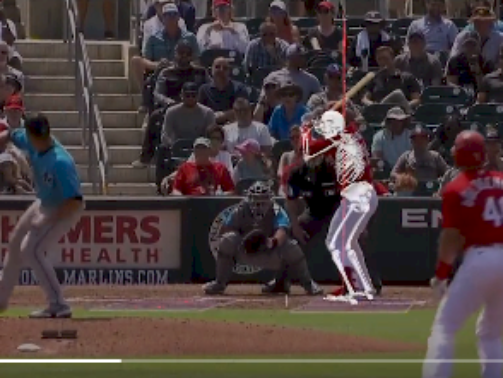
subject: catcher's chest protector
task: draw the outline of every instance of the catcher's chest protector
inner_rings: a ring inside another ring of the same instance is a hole
[[[277,210],[278,205],[274,204],[268,211],[265,215],[263,219],[257,221],[253,215],[247,203],[243,202],[239,207],[237,217],[236,217],[239,223],[238,227],[240,235],[245,235],[249,232],[254,229],[259,229],[263,231],[268,237],[272,236],[275,230],[275,222]]]

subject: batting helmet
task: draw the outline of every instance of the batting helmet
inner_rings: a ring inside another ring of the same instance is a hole
[[[475,169],[479,168],[484,164],[486,152],[485,151],[485,141],[483,135],[476,131],[467,130],[462,132],[456,137],[453,149],[453,154],[455,163],[458,168],[467,169]]]

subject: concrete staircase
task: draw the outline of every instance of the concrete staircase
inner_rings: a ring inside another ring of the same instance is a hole
[[[138,158],[142,139],[141,118],[136,111],[140,104],[140,95],[131,93],[129,81],[126,75],[126,59],[127,45],[115,42],[89,42],[87,47],[91,62],[96,98],[101,114],[111,163],[108,175],[109,195],[155,195],[153,169],[136,169],[131,166],[131,162]],[[87,164],[88,158],[87,152],[82,143],[82,133],[78,125],[78,115],[75,97],[74,64],[67,59],[68,46],[61,41],[39,41],[28,40],[19,42],[19,50],[24,59],[24,70],[26,77],[26,92],[25,99],[27,111],[42,111],[49,117],[55,134],[73,155],[79,168],[86,192],[90,194],[91,186],[88,180]]]

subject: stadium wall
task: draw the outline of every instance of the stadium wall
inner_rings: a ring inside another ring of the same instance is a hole
[[[214,278],[216,243],[220,227],[239,198],[127,198],[123,197],[107,198],[91,198],[86,201],[86,211],[80,220],[48,255],[52,261],[62,283],[69,285],[145,284],[150,285],[205,281]],[[369,227],[369,236],[365,244],[365,250],[371,270],[378,273],[384,281],[390,283],[425,283],[433,275],[436,253],[436,246],[441,219],[440,200],[424,198],[381,198],[378,210]],[[11,197],[0,200],[0,253],[3,259],[8,250],[9,239],[18,218],[33,200],[23,197]],[[314,279],[321,282],[338,282],[338,273],[324,245],[323,234],[314,239],[305,251]],[[271,279],[272,273],[252,267],[236,266],[234,280],[245,282]],[[20,279],[20,285],[36,285],[36,279],[29,269],[23,269]]]

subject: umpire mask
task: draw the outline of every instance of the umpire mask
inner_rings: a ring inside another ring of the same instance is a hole
[[[258,181],[251,185],[247,192],[246,201],[248,205],[255,220],[259,221],[263,219],[267,213],[273,206],[273,194],[271,186],[268,182]]]

